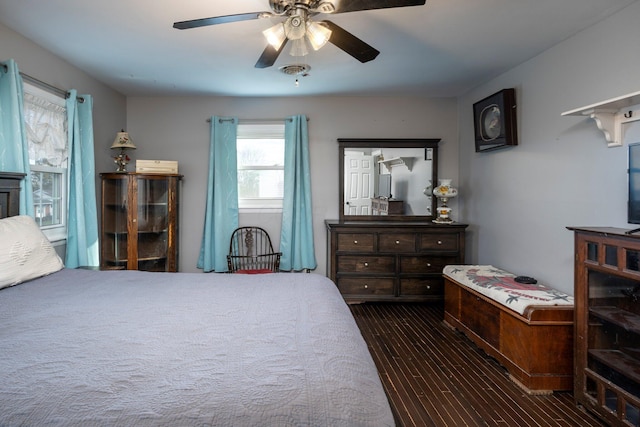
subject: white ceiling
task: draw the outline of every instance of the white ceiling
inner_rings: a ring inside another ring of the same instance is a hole
[[[333,95],[394,95],[417,94],[432,97],[457,96],[511,68],[638,0],[429,0],[422,6],[322,15],[317,19],[329,19],[382,52],[374,61],[362,64],[331,44],[303,58],[312,68],[309,76],[299,78],[299,88],[294,85],[295,78],[279,72],[277,67],[298,62],[286,52],[282,53],[272,68],[258,69],[253,67],[266,45],[262,31],[275,23],[275,18],[232,23],[186,30],[172,29],[173,22],[207,17],[269,10],[268,0],[105,0],[0,0],[0,22],[59,56],[125,95],[191,95],[260,96]]]

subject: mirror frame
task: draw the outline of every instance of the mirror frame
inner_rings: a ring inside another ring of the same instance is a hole
[[[435,214],[437,205],[437,198],[432,196],[432,207],[431,211],[434,215],[345,215],[344,210],[344,159],[345,149],[362,148],[432,148],[432,181],[433,185],[437,185],[438,159],[438,143],[442,140],[438,138],[425,139],[411,138],[407,139],[385,138],[338,138],[339,150],[339,222],[352,221],[403,221],[407,222],[416,221],[430,221],[435,218]]]

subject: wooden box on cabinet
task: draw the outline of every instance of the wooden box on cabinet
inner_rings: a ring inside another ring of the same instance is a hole
[[[625,230],[614,228],[585,228],[569,227],[574,231],[575,245],[575,288],[574,395],[577,402],[597,414],[611,425],[630,426],[640,426],[640,236],[625,234]]]
[[[179,182],[183,176],[179,175],[125,173],[102,173],[101,178],[102,195],[101,202],[101,269],[107,270],[118,269],[178,272],[178,222],[179,200]]]
[[[464,264],[465,224],[441,225],[425,222],[374,222],[364,221],[342,222],[327,219],[327,276],[335,282],[347,302],[378,301],[416,301],[439,300],[443,298],[443,287],[442,270],[446,264]]]

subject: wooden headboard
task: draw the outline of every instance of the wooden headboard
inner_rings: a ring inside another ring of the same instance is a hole
[[[20,190],[20,183],[26,174],[21,173],[7,172],[0,172],[0,218],[4,218],[10,216],[14,216],[19,214]]]

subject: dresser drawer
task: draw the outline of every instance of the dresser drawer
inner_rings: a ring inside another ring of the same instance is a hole
[[[378,237],[379,239],[378,246],[379,252],[394,253],[414,253],[416,248],[416,233],[380,233]]]
[[[448,251],[457,251],[459,248],[459,238],[457,233],[421,233],[420,247],[420,251],[431,251],[435,250]]]
[[[337,240],[337,250],[343,252],[373,252],[374,248],[374,233],[338,233]]]
[[[367,256],[345,255],[337,256],[337,264],[338,272],[361,273],[395,273],[395,256]]]
[[[400,278],[400,296],[437,296],[441,297],[443,294],[443,279],[433,277],[429,278]]]
[[[444,266],[457,263],[457,257],[426,256],[404,256],[399,259],[400,267],[400,273],[442,273]]]
[[[340,292],[344,295],[365,295],[388,296],[394,296],[394,286],[395,278],[357,277],[342,277],[338,278],[337,285]]]
[[[374,221],[349,221],[347,216],[344,220],[327,220],[327,276],[334,281],[347,302],[384,301],[406,301],[410,302],[442,300],[444,295],[442,272],[447,264],[464,264],[465,232],[466,225],[456,223],[448,225],[441,225],[425,221],[385,221],[381,216]]]

